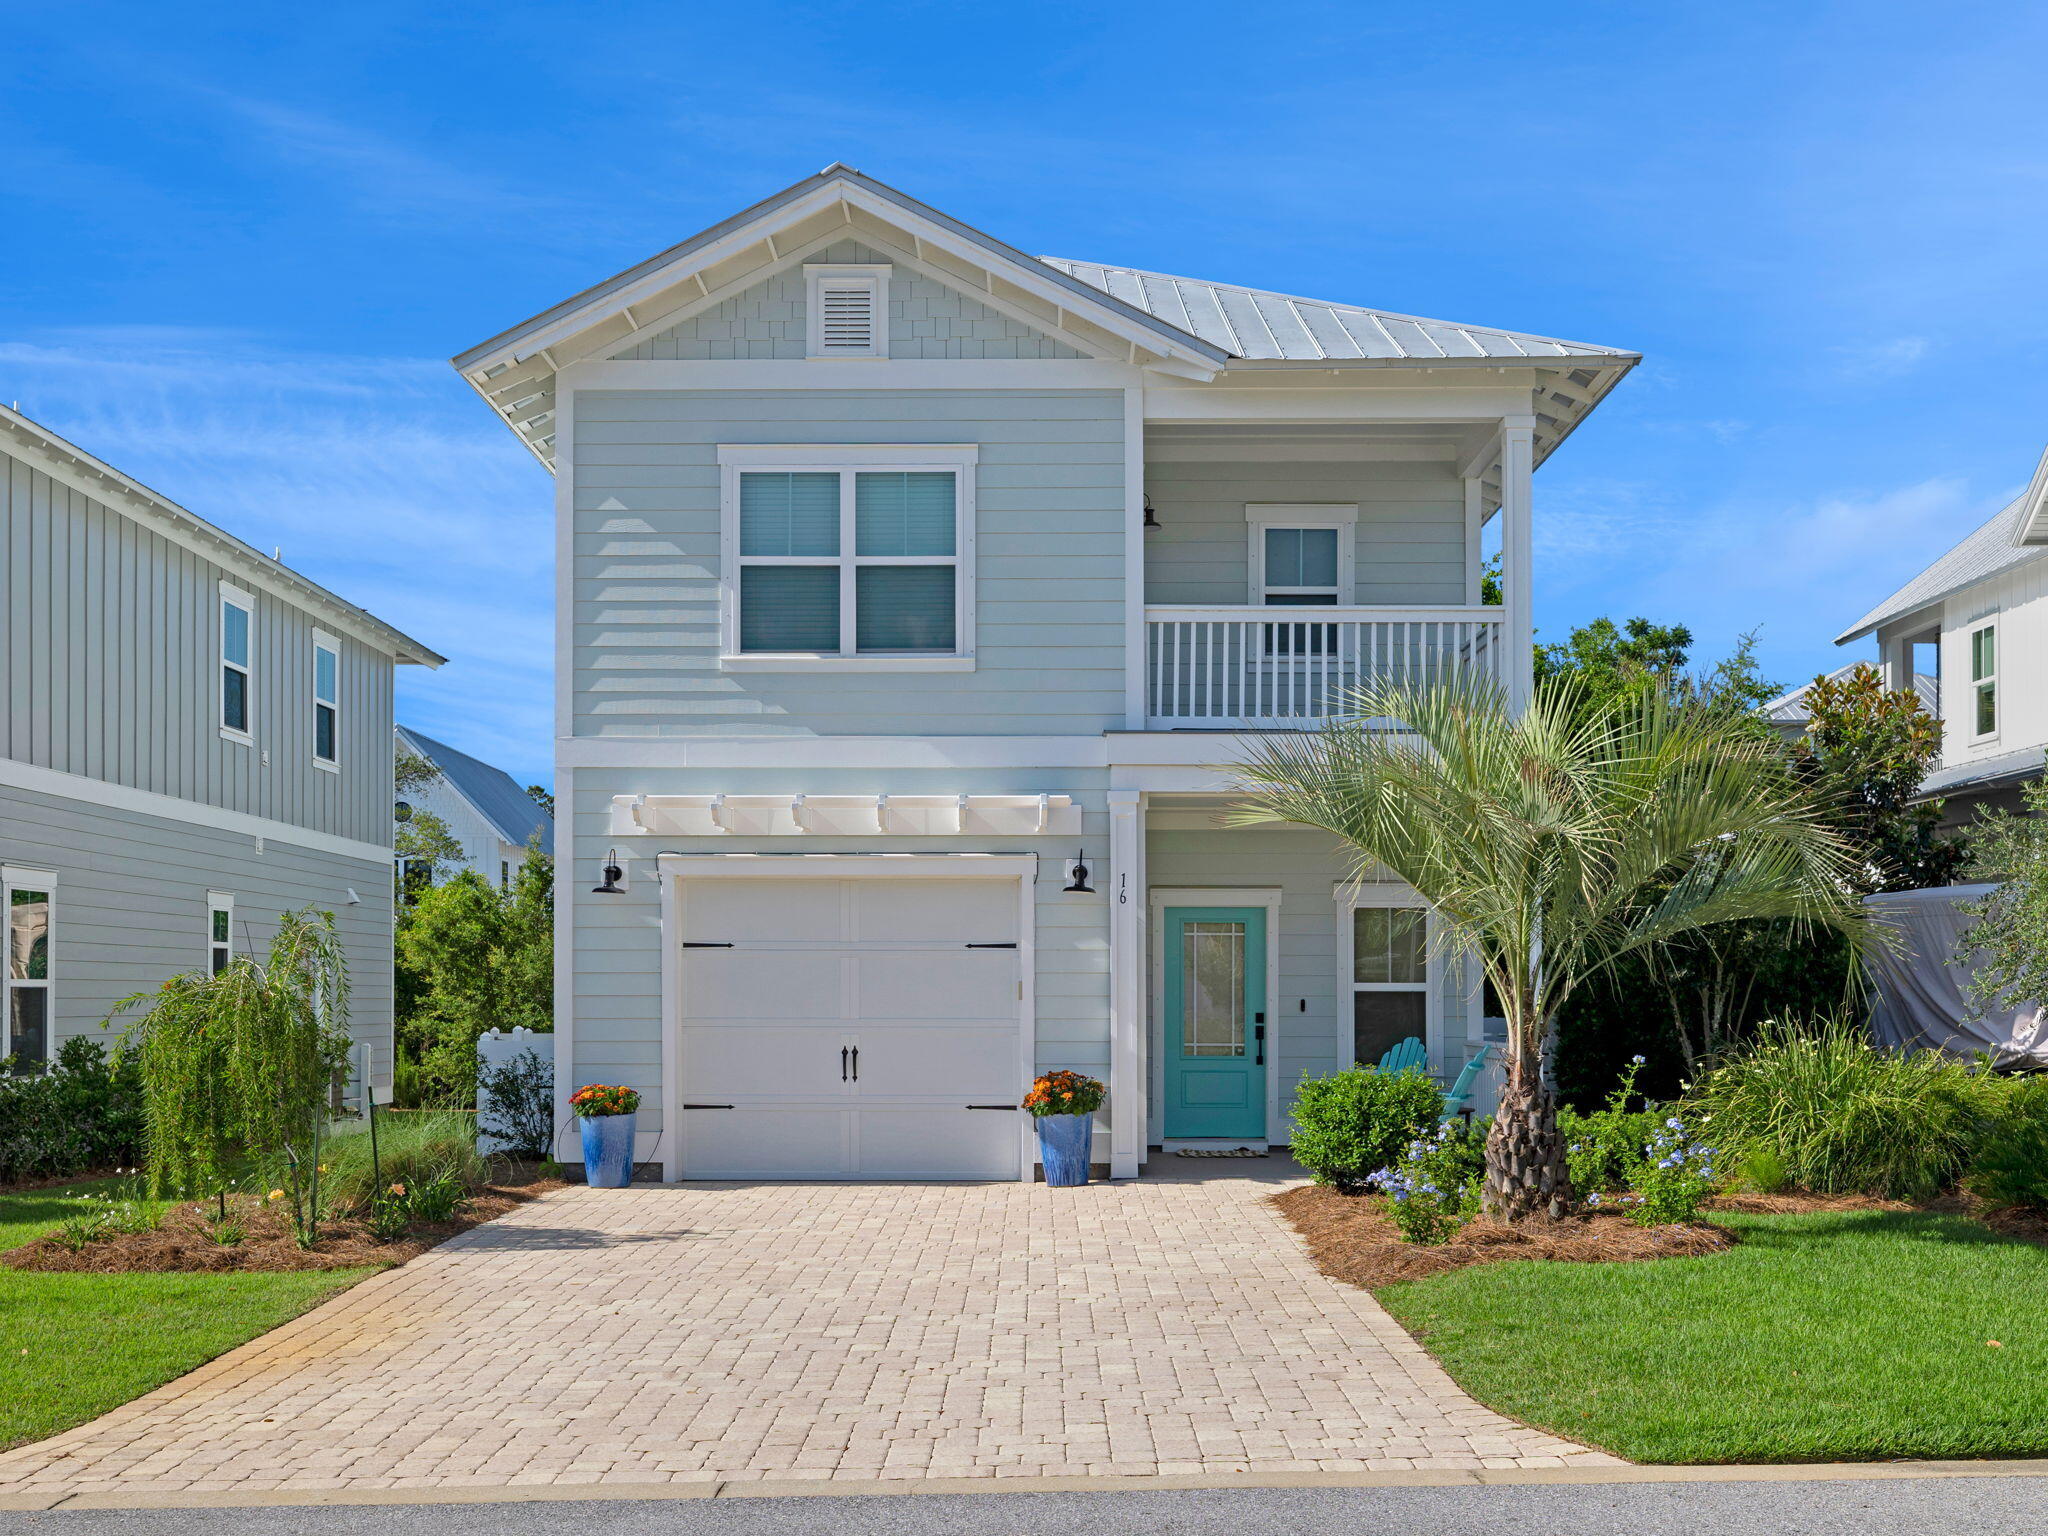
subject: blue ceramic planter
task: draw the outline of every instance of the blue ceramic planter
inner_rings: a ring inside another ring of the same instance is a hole
[[[601,1188],[623,1188],[631,1183],[636,1114],[629,1114],[579,1118],[587,1182],[589,1186]]]
[[[1036,1126],[1046,1184],[1054,1186],[1078,1186],[1088,1184],[1091,1158],[1093,1117],[1089,1115],[1056,1115],[1037,1117]]]

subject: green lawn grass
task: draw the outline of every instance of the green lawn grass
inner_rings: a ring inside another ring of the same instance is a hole
[[[0,1449],[50,1435],[93,1418],[198,1366],[375,1272],[366,1268],[286,1273],[116,1274],[22,1272],[0,1267]],[[0,1195],[0,1249],[17,1246],[53,1228],[83,1204],[80,1194],[112,1186],[112,1180]]]
[[[1646,1463],[1768,1462],[2048,1455],[2048,1333],[2041,1321],[2041,1298],[2048,1290],[2048,1248],[2002,1238],[1963,1218],[1908,1212],[1843,1212],[1800,1216],[1718,1215],[1746,1239],[1730,1252],[1703,1258],[1603,1264],[1520,1262],[1493,1264],[1381,1288],[1376,1295],[1479,1401],[1523,1421]]]

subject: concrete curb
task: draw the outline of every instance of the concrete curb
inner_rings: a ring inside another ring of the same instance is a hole
[[[501,1504],[533,1502],[610,1502],[747,1498],[916,1496],[1005,1493],[1132,1492],[1227,1489],[1356,1488],[1842,1481],[2048,1476],[2048,1459],[1998,1461],[1914,1461],[1867,1463],[1424,1470],[1375,1472],[1163,1474],[1080,1477],[969,1477],[914,1479],[792,1479],[650,1483],[603,1483],[506,1486],[124,1492],[116,1489],[0,1491],[0,1511],[107,1510]]]

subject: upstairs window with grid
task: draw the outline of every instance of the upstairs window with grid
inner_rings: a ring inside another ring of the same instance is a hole
[[[738,653],[820,656],[935,656],[961,653],[961,472],[954,469],[860,469],[743,471],[738,484],[738,581],[736,637]]]
[[[1988,625],[1972,631],[1970,638],[1973,722],[1973,734],[1980,738],[1996,734],[1998,730],[1998,695],[1996,626]]]

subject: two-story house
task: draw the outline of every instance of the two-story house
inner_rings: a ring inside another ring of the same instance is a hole
[[[392,1033],[392,700],[395,664],[440,665],[441,656],[14,411],[0,408],[0,678],[0,901],[8,926],[0,1054],[33,1071],[72,1036],[111,1039],[100,1027],[118,1001],[184,971],[217,970],[236,954],[263,952],[281,912],[311,907],[335,913],[352,980],[352,1025],[372,1082],[389,1081]]]
[[[462,849],[461,860],[437,871],[437,880],[460,869],[471,869],[501,889],[509,888],[514,873],[533,845],[546,855],[553,852],[553,819],[548,810],[524,790],[507,772],[409,727],[399,725],[395,735],[396,747],[428,759],[438,771],[438,777],[410,793],[405,809],[426,811],[439,818]]]
[[[1035,1071],[1068,1066],[1107,1080],[1106,1158],[1115,1176],[1135,1176],[1150,1152],[1284,1143],[1292,1085],[1416,1037],[1452,1071],[1482,1035],[1474,977],[1428,943],[1429,916],[1403,885],[1354,881],[1344,852],[1313,831],[1224,827],[1229,764],[1251,732],[1310,728],[1362,679],[1480,673],[1521,697],[1530,686],[1530,475],[1637,361],[1635,353],[1071,260],[1033,257],[866,176],[835,165],[460,355],[454,365],[557,477],[558,1039],[561,1086],[623,1081],[644,1094],[639,1152],[671,1178],[1031,1178],[1032,1142],[1017,1104]],[[1499,518],[1506,604],[1481,604],[1482,531]]]
[[[2041,777],[2048,743],[2048,553],[2048,453],[2044,453],[2026,490],[1838,637],[1841,645],[1875,635],[1889,687],[1904,688],[1917,675],[1932,671],[1943,733],[1941,762],[1922,784],[1921,797],[1944,799],[1944,826],[1968,825],[1979,805],[2017,810],[2022,786]]]

